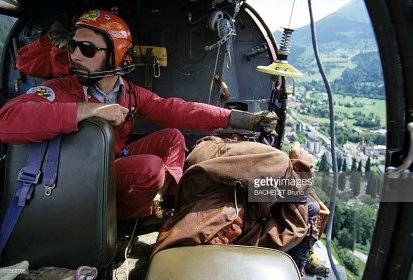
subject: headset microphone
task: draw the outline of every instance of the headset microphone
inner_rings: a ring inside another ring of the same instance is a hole
[[[132,64],[128,64],[130,65],[123,66],[123,67],[112,70],[90,72],[86,70],[81,70],[75,67],[71,67],[69,70],[70,74],[73,74],[80,77],[87,78],[102,78],[107,76],[118,75],[122,75],[127,74],[133,71],[136,65]]]

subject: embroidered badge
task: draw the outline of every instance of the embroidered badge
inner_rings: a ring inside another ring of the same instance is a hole
[[[54,91],[50,88],[45,86],[39,86],[29,89],[27,92],[27,94],[35,94],[47,99],[48,100],[52,103],[55,99],[55,95]]]
[[[79,19],[93,20],[94,22],[100,15],[100,14],[99,10],[93,10],[88,12],[87,12],[82,15]]]

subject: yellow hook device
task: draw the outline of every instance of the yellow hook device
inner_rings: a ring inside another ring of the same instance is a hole
[[[288,63],[287,59],[290,51],[291,36],[294,30],[289,28],[284,28],[282,40],[280,48],[278,52],[278,56],[276,61],[267,66],[257,66],[257,71],[272,75],[288,77],[300,77],[304,75],[294,67]]]
[[[303,75],[302,73],[293,66],[287,63],[289,62],[285,61],[282,61],[276,60],[276,61],[267,66],[257,66],[257,71],[272,75],[290,77],[302,77]]]

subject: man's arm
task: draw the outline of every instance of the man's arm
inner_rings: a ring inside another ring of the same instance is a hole
[[[87,118],[95,116],[100,117],[110,122],[112,125],[117,126],[124,122],[127,115],[128,115],[129,111],[128,109],[118,104],[112,104],[90,103],[85,102],[81,103],[77,103],[77,123]]]
[[[230,110],[202,103],[192,102],[185,101],[179,98],[162,98],[148,90],[140,88],[138,95],[140,99],[138,103],[141,105],[140,110],[145,118],[149,120],[158,122],[169,127],[208,130],[231,127],[256,131],[261,131],[270,132],[274,130],[277,124],[278,117],[273,113],[266,111],[253,113],[235,110]]]
[[[22,95],[6,103],[0,110],[0,140],[4,142],[13,143],[38,142],[48,139],[50,139],[59,134],[71,132],[77,130],[76,117],[77,111],[75,103],[53,103],[42,97],[35,95]]]
[[[85,103],[72,103],[51,102],[44,98],[34,95],[22,95],[10,101],[3,106],[0,111],[0,140],[4,142],[13,143],[38,142],[52,138],[60,134],[77,131],[77,123],[85,119],[93,116],[100,117],[108,121],[113,125],[116,126],[122,123],[128,113],[128,109],[116,104]]]
[[[141,88],[135,90],[137,94],[139,110],[145,119],[156,122],[168,127],[207,130],[212,130],[218,128],[224,128],[228,127],[230,112],[230,110],[202,103],[189,102],[179,98],[162,98],[147,89]]]

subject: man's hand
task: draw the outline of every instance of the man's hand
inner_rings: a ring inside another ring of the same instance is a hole
[[[253,114],[248,112],[236,110],[231,110],[231,114],[229,124],[230,127],[233,128],[245,129],[255,131],[263,131],[268,133],[273,132],[277,124],[278,117],[275,113],[268,111],[264,111],[253,113]]]
[[[263,131],[267,133],[271,133],[277,135],[275,131],[277,124],[278,117],[277,116],[274,112],[266,111],[261,112],[255,113],[261,118],[258,124]]]
[[[118,126],[124,122],[127,115],[128,115],[129,111],[127,108],[123,107],[118,104],[110,104],[94,103],[85,102],[81,103],[77,103],[77,123],[87,118],[95,116],[102,118],[110,122],[110,124],[114,126]]]

